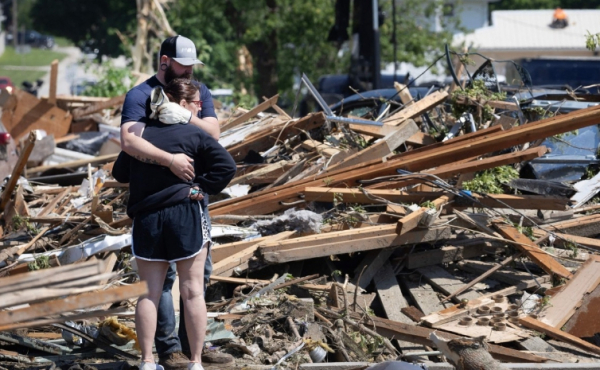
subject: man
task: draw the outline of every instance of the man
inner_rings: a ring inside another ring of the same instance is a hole
[[[160,51],[159,71],[153,76],[127,93],[123,108],[121,124],[121,147],[124,152],[143,162],[165,166],[181,179],[188,181],[194,177],[193,160],[184,154],[176,154],[168,153],[155,147],[140,136],[147,124],[152,124],[153,120],[147,118],[147,108],[151,92],[155,86],[164,86],[175,78],[191,78],[193,65],[202,64],[197,58],[195,44],[190,40],[182,36],[174,36],[163,41]],[[182,353],[190,352],[184,321],[183,305],[181,304],[179,337],[175,331],[176,324],[171,291],[176,276],[174,266],[171,266],[168,271],[158,309],[158,320],[155,344],[159,357],[159,363],[167,369],[186,369],[189,359]],[[173,124],[182,123],[195,124],[217,140],[220,133],[218,122],[210,92],[205,85],[200,85],[200,98],[202,102],[202,109],[196,117],[176,103],[169,103],[161,107],[158,117],[161,122]],[[233,358],[229,355],[206,352],[202,357],[203,362],[214,362],[225,363],[232,362]],[[212,270],[212,260],[209,253],[206,262],[204,276],[205,290]]]

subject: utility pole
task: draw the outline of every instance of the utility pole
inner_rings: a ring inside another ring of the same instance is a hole
[[[12,15],[13,29],[13,46],[16,52],[18,45],[18,31],[17,10],[17,0],[12,0],[13,4],[12,7],[13,17]]]

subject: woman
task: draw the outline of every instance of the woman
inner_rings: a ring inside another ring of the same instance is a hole
[[[227,151],[212,137],[194,125],[180,124],[169,125],[154,121],[142,132],[142,137],[157,147],[171,153],[183,153],[193,158],[196,176],[191,182],[182,181],[166,167],[135,160],[122,152],[113,167],[113,175],[119,182],[129,182],[130,192],[127,213],[133,220],[132,237],[132,250],[137,262],[139,278],[147,282],[149,293],[139,299],[136,309],[136,327],[142,352],[141,370],[162,369],[160,365],[155,364],[152,348],[157,322],[157,309],[169,263],[176,262],[180,283],[180,293],[184,303],[185,324],[190,344],[191,356],[188,369],[201,370],[200,358],[206,329],[207,319],[206,307],[203,294],[204,266],[211,244],[207,217],[202,211],[202,206],[196,199],[204,201],[202,193],[216,194],[225,188],[234,175],[236,168],[235,163]],[[163,89],[170,102],[176,102],[196,116],[201,108],[198,88],[191,80],[175,79]]]

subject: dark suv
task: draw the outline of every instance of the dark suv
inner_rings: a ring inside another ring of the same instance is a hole
[[[25,31],[18,31],[18,44],[23,45],[28,45],[35,48],[52,49],[55,45],[55,41],[53,37],[48,35],[43,35],[36,31],[29,30]],[[6,38],[6,43],[10,45],[13,41],[13,33],[7,33]]]

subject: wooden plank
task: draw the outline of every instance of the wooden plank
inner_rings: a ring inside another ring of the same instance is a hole
[[[600,234],[600,214],[593,214],[579,217],[575,217],[569,220],[562,221],[542,226],[542,229],[555,232],[559,232],[576,236],[589,237]]]
[[[125,94],[119,96],[109,99],[109,100],[96,103],[84,108],[78,108],[73,111],[73,119],[80,119],[91,114],[96,113],[114,106],[119,106],[123,104],[125,100]]]
[[[212,274],[216,275],[220,275],[233,269],[243,264],[247,263],[254,254],[261,243],[256,243],[234,254],[228,256],[213,264],[213,270]],[[275,241],[287,239],[291,237],[297,232],[294,231],[287,231],[268,237],[268,241]]]
[[[387,247],[409,245],[449,237],[450,233],[448,228],[441,228],[439,229],[427,229],[415,231],[402,235],[393,234],[381,235],[374,237],[333,243],[329,243],[324,245],[311,245],[299,248],[266,253],[261,251],[261,256],[264,261],[274,263],[281,263],[312,258],[325,257],[332,255],[379,249]]]
[[[36,139],[37,141],[37,136],[35,132],[31,131],[25,143],[24,148],[19,156],[19,158],[13,169],[11,176],[5,186],[1,197],[0,210],[1,212],[6,206],[6,205],[10,199],[13,191],[25,167],[29,157],[35,145]]]
[[[543,311],[543,315],[540,319],[542,322],[556,328],[561,328],[575,312],[581,304],[584,297],[595,289],[600,283],[600,256],[592,255],[578,270],[572,279],[565,285],[567,286],[551,298],[551,305]]]
[[[524,290],[530,283],[537,285],[529,273],[515,270],[501,270],[494,272],[491,276],[491,278],[509,285],[513,285],[520,288],[520,290]],[[496,264],[488,262],[470,260],[466,261],[462,261],[457,264],[458,267],[463,270],[474,273],[483,273],[493,268]],[[540,284],[544,282],[549,281],[549,277],[541,277],[533,275]]]
[[[80,279],[102,273],[104,270],[104,262],[100,261],[89,261],[81,263],[62,266],[46,269],[28,272],[11,276],[0,278],[0,295],[15,291],[26,290],[24,289],[35,288],[67,281]]]
[[[210,280],[214,282],[221,282],[235,284],[258,284],[267,285],[272,282],[269,280],[265,280],[245,278],[226,277],[220,276],[211,275]]]
[[[556,275],[563,278],[571,278],[573,274],[552,257],[536,245],[528,238],[513,227],[505,224],[494,223],[495,228],[505,237],[518,243],[516,246],[519,249],[546,272],[551,275]]]
[[[439,266],[430,266],[417,269],[433,287],[445,294],[449,295],[463,288],[466,284],[444,269]],[[471,300],[476,299],[481,295],[473,290],[469,290],[464,293],[458,295],[456,299],[457,303],[463,299]]]
[[[396,224],[396,232],[398,235],[402,235],[416,228],[429,210],[429,208],[421,207],[398,220]]]
[[[569,202],[566,198],[531,195],[489,194],[485,197],[475,194],[471,194],[477,201],[487,206],[501,208],[506,208],[504,204],[517,209],[544,209],[565,210]],[[308,187],[304,189],[305,199],[309,201],[332,202],[336,196],[338,201],[367,204],[378,203],[362,192],[362,189],[350,188],[322,187]],[[374,195],[395,203],[413,203],[418,204],[428,201],[432,201],[446,194],[442,192],[407,192],[396,190],[367,189],[367,192]],[[466,208],[477,204],[461,199],[459,204],[453,203],[452,208]]]
[[[288,113],[277,105],[278,104],[273,104],[271,107],[279,114],[284,118],[290,120],[292,119],[292,117],[288,115]],[[263,101],[267,101],[270,99],[264,96],[262,97]]]
[[[448,263],[456,261],[460,261],[469,258],[477,257],[492,252],[496,252],[499,250],[505,250],[501,247],[496,247],[490,242],[486,241],[486,239],[481,238],[471,244],[460,246],[454,246],[452,242],[447,242],[450,244],[442,247],[427,251],[422,252],[412,253],[408,256],[407,265],[407,269],[416,269],[416,268]]]
[[[123,286],[102,291],[102,295],[95,292],[90,292],[75,296],[66,297],[50,301],[35,304],[24,308],[7,311],[0,311],[0,325],[5,325],[22,322],[53,315],[60,314],[78,309],[87,308],[107,303],[111,303],[138,297],[148,293],[147,282],[140,282],[134,284]]]
[[[417,132],[412,136],[408,139],[406,140],[407,144],[423,146],[425,145],[429,145],[437,143],[437,140],[432,136],[428,134],[421,132]]]
[[[110,155],[98,156],[93,158],[87,159],[76,160],[74,161],[45,166],[40,166],[31,168],[27,170],[28,174],[31,173],[43,172],[50,169],[69,168],[75,168],[87,165],[88,164],[100,164],[109,162],[117,160],[118,154],[108,154]]]
[[[406,324],[373,316],[363,324],[368,327],[372,328],[381,335],[388,338],[404,340],[428,346],[434,346],[433,342],[429,339],[429,335],[435,330],[414,325]],[[492,344],[488,344],[490,354],[495,358],[501,361],[512,362],[546,362],[544,358],[497,345]],[[460,336],[448,333],[443,333],[444,337],[448,339],[460,338]]]
[[[590,343],[563,331],[531,317],[523,317],[519,319],[519,323],[527,328],[532,329],[545,334],[555,339],[563,341],[572,344],[585,350],[600,355],[600,348]]]
[[[302,142],[301,147],[310,151],[314,151],[325,157],[330,158],[336,154],[340,152],[340,150],[329,145],[322,143],[318,141],[309,139]]]
[[[48,103],[52,105],[56,105],[57,86],[58,68],[59,61],[56,59],[51,62],[50,73],[49,88],[49,92]]]
[[[569,234],[557,233],[552,233],[555,235],[567,241],[575,243],[580,244],[594,250],[600,251],[600,240],[592,238],[583,237]],[[534,229],[533,233],[535,237],[540,238],[550,234],[542,230],[538,229]],[[555,245],[564,245],[564,241],[560,239],[555,240]]]
[[[378,295],[387,318],[394,321],[408,324],[412,323],[411,319],[401,312],[402,308],[408,307],[408,303],[404,297],[399,286],[394,272],[392,266],[389,261],[386,261],[378,270],[373,279]],[[403,353],[409,351],[422,350],[425,348],[406,341],[396,341]]]
[[[354,270],[354,279],[352,279],[352,283],[359,286],[364,289],[366,289],[373,279],[375,275],[379,272],[383,265],[387,262],[394,251],[392,248],[385,248],[385,249],[369,251],[362,260]],[[357,280],[360,276],[360,281]]]
[[[375,159],[380,159],[386,157],[413,135],[419,131],[419,128],[413,120],[407,120],[397,127],[397,130],[387,135],[379,141],[364,149],[348,157],[334,166],[329,167],[330,170],[337,169],[346,168]]]
[[[260,237],[262,238],[251,239],[253,240],[242,241],[227,243],[213,246],[211,249],[211,254],[213,263],[219,262],[225,258],[241,251],[249,247],[258,243],[263,243],[269,241],[269,237]]]
[[[398,95],[400,99],[404,106],[409,106],[415,103],[413,98],[407,86],[396,81],[394,81],[394,87],[398,93]]]
[[[397,126],[404,122],[406,120],[422,114],[441,103],[443,101],[448,97],[448,93],[444,91],[437,91],[418,101],[414,104],[404,107],[403,109],[387,118],[383,121],[385,125],[386,124]]]
[[[220,128],[222,132],[237,126],[256,116],[258,114],[270,108],[277,103],[279,95],[278,94],[261,103],[256,106],[249,111],[234,119],[230,121],[225,122]]]

